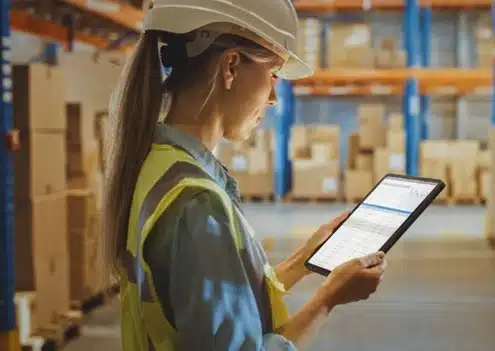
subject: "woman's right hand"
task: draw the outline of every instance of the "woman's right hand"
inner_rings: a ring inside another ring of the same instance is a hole
[[[321,287],[318,292],[323,303],[329,307],[354,302],[367,299],[370,295],[374,293],[381,281],[386,264],[385,255],[382,251],[360,258],[351,260],[335,268],[329,275]]]

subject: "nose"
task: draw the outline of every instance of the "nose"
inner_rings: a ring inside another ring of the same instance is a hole
[[[273,106],[277,104],[277,98],[275,86],[276,82],[276,80],[273,80],[271,85],[271,89],[268,102],[269,105]]]

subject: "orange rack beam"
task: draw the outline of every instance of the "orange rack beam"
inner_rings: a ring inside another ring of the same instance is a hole
[[[312,12],[347,11],[353,11],[363,9],[363,4],[367,2],[360,0],[337,0],[325,2],[318,0],[298,0],[295,4],[296,9],[300,12]],[[419,0],[420,6],[423,7],[431,7],[435,9],[455,9],[478,8],[490,8],[492,4],[492,0]],[[400,10],[404,8],[405,4],[405,0],[371,0],[371,9],[386,10]]]
[[[11,10],[10,15],[11,27],[15,30],[32,34],[34,34],[46,40],[55,40],[67,44],[68,42],[68,32],[66,28],[54,22],[37,18],[24,11],[16,10]],[[93,35],[89,35],[82,33],[76,33],[74,40],[94,46],[97,48],[104,49],[110,44],[110,41],[102,37]],[[131,48],[128,46],[122,46],[123,50]]]
[[[63,0],[61,1],[86,11],[91,12],[97,15],[112,21],[126,28],[140,32],[142,29],[144,14],[142,10],[129,5],[123,4],[116,1],[108,0]]]
[[[488,92],[492,85],[492,69],[430,68],[423,69],[333,69],[323,70],[310,77],[295,81],[296,91],[303,95],[400,95],[404,84],[410,77],[418,80],[421,92],[431,95],[461,95]]]

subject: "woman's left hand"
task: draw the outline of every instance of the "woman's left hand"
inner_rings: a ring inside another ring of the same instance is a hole
[[[345,212],[338,216],[328,223],[321,226],[307,241],[302,249],[303,253],[304,261],[306,261],[323,242],[332,235],[336,227],[337,227],[349,216],[349,211],[345,211]],[[306,270],[306,273],[310,273],[310,271]]]

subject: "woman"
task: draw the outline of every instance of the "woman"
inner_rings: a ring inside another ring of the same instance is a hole
[[[289,0],[245,0],[236,2],[220,0],[156,0],[144,23],[144,32],[123,74],[121,87],[116,93],[116,107],[111,113],[116,124],[113,158],[108,176],[105,222],[111,257],[121,277],[122,340],[123,350],[292,350],[320,316],[325,315],[336,305],[365,299],[377,289],[384,267],[383,252],[348,262],[332,272],[311,300],[295,316],[289,317],[283,299],[285,292],[309,273],[303,263],[313,251],[332,231],[345,215],[322,227],[304,246],[274,269],[269,265],[262,247],[256,239],[241,210],[236,183],[211,152],[222,138],[236,141],[245,140],[259,123],[266,105],[276,103],[274,85],[277,77],[288,79],[303,77],[311,72],[294,54],[297,17]]]

